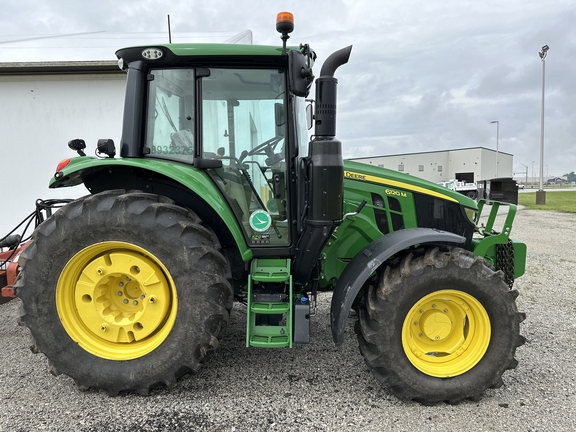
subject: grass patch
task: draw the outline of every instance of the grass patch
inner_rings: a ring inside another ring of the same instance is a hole
[[[526,207],[526,209],[535,210],[547,210],[570,213],[576,213],[576,191],[560,191],[556,192],[546,192],[546,205],[536,205],[536,192],[524,193],[518,194],[518,203]]]

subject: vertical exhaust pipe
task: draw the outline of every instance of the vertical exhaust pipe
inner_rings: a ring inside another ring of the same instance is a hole
[[[336,132],[337,86],[338,81],[334,76],[336,69],[342,65],[347,63],[353,46],[349,46],[333,53],[324,63],[321,69],[320,77],[316,81],[315,135],[309,145],[309,160],[307,177],[309,181],[307,196],[308,209],[304,222],[304,230],[299,243],[293,272],[295,283],[303,285],[307,283],[313,270],[317,263],[320,252],[337,225],[341,223],[343,215],[343,185],[344,175],[342,149],[341,142],[335,138]]]
[[[337,92],[337,87],[338,81],[334,76],[336,69],[342,65],[348,62],[352,48],[352,45],[332,53],[324,63],[321,69],[320,76],[316,81],[316,114],[315,131],[316,137],[334,137],[336,133]]]

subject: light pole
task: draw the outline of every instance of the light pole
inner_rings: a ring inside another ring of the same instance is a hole
[[[528,180],[527,182],[528,176],[528,166],[521,163],[520,164],[525,167],[525,174],[526,178],[525,183],[525,187],[527,187]]]
[[[543,180],[544,158],[544,110],[545,88],[545,59],[550,46],[544,45],[539,53],[539,56],[542,62],[542,94],[541,117],[541,128],[540,151],[540,178],[539,189],[536,193],[536,204],[546,204],[546,194],[543,188]]]
[[[534,162],[536,161],[532,161],[532,171],[531,182],[532,186],[530,187],[533,187],[534,183]]]
[[[496,123],[497,125],[497,130],[496,149],[496,178],[498,178],[498,164],[499,146],[499,121],[493,121],[491,122],[492,124]]]

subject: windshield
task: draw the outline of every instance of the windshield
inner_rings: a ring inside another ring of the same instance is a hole
[[[217,159],[222,161],[222,168],[207,170],[227,198],[231,208],[242,225],[249,244],[253,246],[284,245],[290,242],[287,220],[287,195],[285,151],[286,116],[285,74],[279,69],[227,69],[210,68],[210,76],[202,78],[202,158],[207,159]]]

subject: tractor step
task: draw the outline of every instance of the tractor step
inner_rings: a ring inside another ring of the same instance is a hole
[[[292,336],[293,318],[292,277],[290,273],[290,259],[253,259],[251,266],[251,272],[248,279],[247,330],[246,337],[246,346],[270,348],[292,347],[293,340]]]

